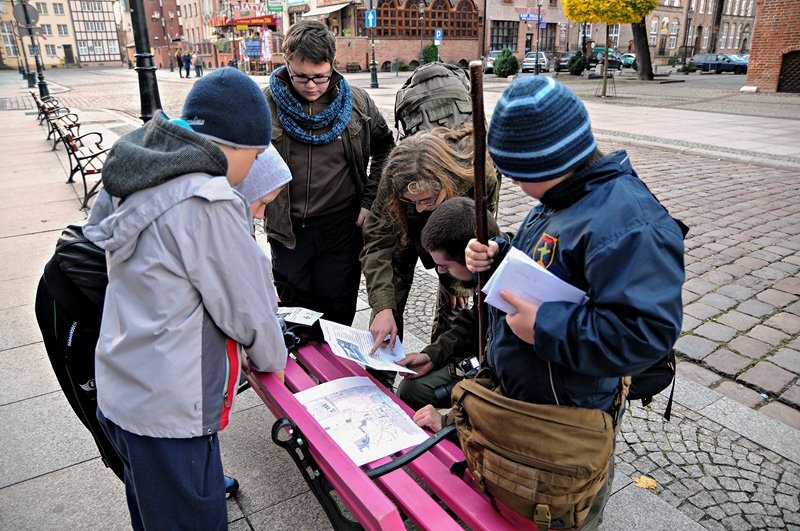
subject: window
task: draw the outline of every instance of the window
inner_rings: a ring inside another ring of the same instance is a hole
[[[612,24],[608,26],[608,35],[609,43],[614,45],[615,47],[619,45],[620,24]]]
[[[45,47],[46,51],[46,55],[50,57],[55,57],[56,55],[56,46],[52,44],[46,44]]]
[[[701,14],[705,11],[706,1],[707,0],[700,0],[699,8],[698,13]]]
[[[591,40],[592,36],[592,23],[581,24],[581,32],[579,37],[581,46],[583,45],[584,40]]]
[[[691,0],[690,4],[690,8],[688,8],[692,11],[695,11],[696,9],[696,0]]]
[[[512,51],[517,51],[517,47],[519,23],[518,21],[493,21],[492,22],[490,42],[490,50],[501,50],[506,48]]]
[[[100,55],[105,53],[104,48],[103,41],[93,41],[94,53]]]
[[[702,46],[703,50],[708,48],[708,44],[710,29],[710,27],[704,27],[703,30],[702,42]]]
[[[116,41],[110,40],[112,41],[107,41],[108,50],[109,54],[117,54],[119,53],[119,49],[118,44]]]
[[[650,32],[650,33],[654,34],[657,33],[658,29],[659,22],[657,18],[656,18],[651,21]]]
[[[672,3],[673,7],[680,7],[680,0],[673,0]]]
[[[655,46],[656,44],[657,39],[657,35],[655,34],[650,34],[648,38],[648,44],[651,46]]]
[[[728,31],[728,23],[724,23],[726,24],[723,24],[722,29],[720,40],[720,48],[725,48]]]
[[[93,21],[87,21],[83,24],[85,24],[85,31],[88,32],[94,32],[95,30],[95,22]]]
[[[84,11],[91,11],[91,2],[86,1],[82,1],[81,4],[81,10]]]
[[[689,26],[687,32],[688,30],[688,38],[687,36],[688,41],[687,46],[692,47],[694,46],[694,28],[693,26]]]
[[[737,27],[736,35],[733,47],[737,49],[739,48],[740,38],[741,36],[742,24],[739,24]]]
[[[103,11],[101,2],[94,1],[93,3],[92,1],[92,10],[95,11],[99,12]]]
[[[68,27],[66,24],[58,24],[57,27],[59,36],[69,36]]]
[[[36,8],[38,12],[42,15],[47,15],[48,11],[47,4],[43,2],[37,2],[36,4]]]
[[[80,55],[86,55],[88,54],[88,50],[87,43],[86,41],[79,41],[81,40],[77,41],[78,49]]]
[[[65,14],[64,9],[64,5],[61,3],[54,3],[53,6],[55,15],[63,15]]]
[[[746,14],[748,15],[746,16],[752,16],[753,14],[753,8],[754,0],[749,0]]]
[[[45,36],[52,36],[53,34],[52,29],[52,25],[50,24],[41,24],[40,26],[42,30],[42,34]]]
[[[8,57],[17,57],[18,51],[16,43],[16,39],[13,32],[13,26],[11,22],[0,22],[0,34],[2,38],[5,55]]]
[[[677,45],[677,37],[679,30],[679,23],[677,19],[674,19],[670,27],[670,32],[668,41],[668,45],[670,49],[675,49]]]
[[[95,24],[95,31],[105,31],[106,29],[105,22],[103,21],[97,21]]]
[[[736,25],[735,24],[731,24],[730,28],[730,32],[728,38],[728,48],[733,48],[735,47],[734,42]]]

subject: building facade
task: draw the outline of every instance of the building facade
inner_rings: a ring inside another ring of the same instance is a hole
[[[757,5],[758,12],[754,25],[747,81],[748,85],[764,92],[787,92],[800,93],[800,0],[758,0]]]

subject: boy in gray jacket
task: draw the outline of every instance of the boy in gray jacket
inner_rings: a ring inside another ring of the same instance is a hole
[[[271,123],[267,102],[255,83],[236,69],[224,68],[197,81],[187,97],[182,116],[191,130],[160,116],[119,140],[110,152],[104,167],[104,189],[98,196],[84,231],[86,236],[106,251],[109,279],[96,355],[96,378],[98,393],[98,418],[123,459],[127,498],[133,529],[223,529],[228,527],[218,433],[227,426],[242,366],[282,373],[287,355],[276,313],[276,295],[270,280],[271,263],[250,235],[251,216],[245,199],[231,188],[243,181],[255,159],[270,143]]]

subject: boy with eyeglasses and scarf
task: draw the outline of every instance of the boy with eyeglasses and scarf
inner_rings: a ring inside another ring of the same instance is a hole
[[[286,65],[272,74],[269,87],[264,91],[272,111],[273,127],[272,142],[291,170],[293,177],[291,182],[266,209],[265,228],[271,244],[274,278],[283,305],[300,306],[325,313],[323,318],[347,325],[353,324],[361,273],[359,255],[363,246],[362,227],[375,197],[384,162],[394,145],[392,133],[374,102],[363,89],[351,86],[334,67],[335,38],[320,21],[301,21],[289,28],[283,43]]]

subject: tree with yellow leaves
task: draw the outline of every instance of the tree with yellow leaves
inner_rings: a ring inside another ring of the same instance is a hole
[[[613,24],[631,23],[637,56],[638,74],[639,79],[652,80],[653,76],[646,31],[645,16],[655,9],[659,5],[659,0],[563,0],[564,12],[567,18],[575,22],[585,22]],[[605,95],[605,77],[608,60],[608,34],[605,45],[606,53],[606,58],[603,71],[604,81],[603,95]]]

